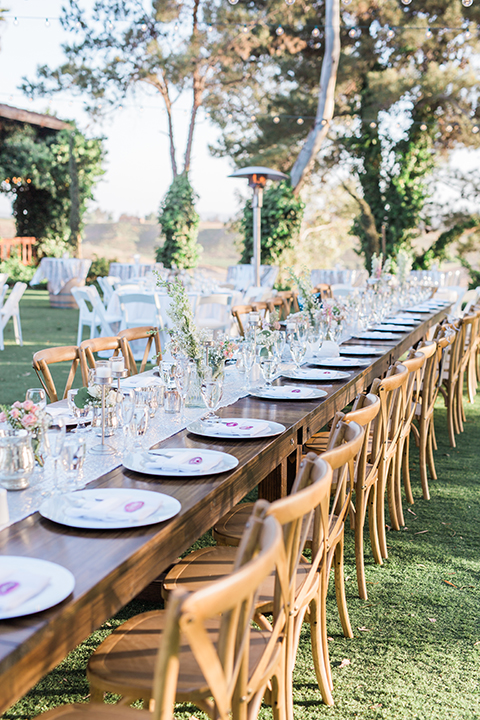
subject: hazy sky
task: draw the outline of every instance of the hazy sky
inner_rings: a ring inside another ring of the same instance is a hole
[[[46,64],[55,67],[62,61],[61,45],[66,36],[58,21],[63,0],[5,0],[2,6],[7,8],[7,21],[0,26],[0,102],[43,113],[48,109],[60,118],[77,120],[82,130],[106,137],[107,160],[105,165],[106,173],[95,189],[95,205],[117,217],[123,213],[143,216],[158,209],[159,203],[171,181],[166,120],[160,97],[138,93],[136,101],[130,100],[124,109],[110,114],[101,125],[92,123],[82,110],[83,104],[79,99],[67,94],[31,101],[22,94],[18,87],[23,76],[34,78],[37,65]],[[216,141],[217,131],[201,113],[195,136],[191,180],[200,197],[198,208],[203,217],[219,214],[223,219],[233,215],[238,206],[236,191],[241,190],[245,197],[249,195],[246,180],[226,179],[233,167],[228,159],[215,159],[209,155],[208,144]],[[189,98],[181,98],[176,105],[175,115],[179,162],[187,130]],[[10,203],[4,196],[0,196],[0,216],[10,215]]]

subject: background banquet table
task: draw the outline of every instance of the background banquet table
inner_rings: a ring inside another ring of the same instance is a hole
[[[200,478],[154,478],[128,471],[120,466],[99,478],[88,487],[134,487],[164,492],[177,498],[183,506],[178,516],[157,525],[122,531],[79,530],[57,525],[34,514],[0,532],[0,550],[2,554],[37,557],[63,565],[74,574],[76,583],[73,594],[58,606],[29,617],[0,622],[0,711],[7,709],[92,631],[132,599],[248,492],[260,483],[259,495],[271,500],[288,492],[296,472],[304,442],[368,385],[446,314],[448,308],[431,314],[419,325],[393,345],[386,344],[384,355],[373,359],[369,366],[351,374],[348,378],[325,387],[327,395],[322,401],[266,402],[248,396],[221,410],[219,414],[258,418],[282,423],[286,429],[279,436],[247,441],[208,440],[182,431],[159,443],[160,447],[185,447],[212,448],[233,454],[239,461],[238,467],[225,474]]]
[[[64,286],[74,279],[84,283],[91,265],[91,260],[74,258],[50,258],[44,257],[41,261],[30,283],[31,286],[37,285],[47,279],[49,291],[54,295],[58,295]]]

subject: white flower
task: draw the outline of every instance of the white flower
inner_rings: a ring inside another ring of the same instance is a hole
[[[117,394],[115,390],[111,389],[106,397],[106,405],[108,406],[112,406],[116,404],[117,400]]]
[[[101,399],[102,395],[102,390],[100,386],[98,385],[93,385],[88,388],[88,392],[91,396],[93,398],[98,400]]]

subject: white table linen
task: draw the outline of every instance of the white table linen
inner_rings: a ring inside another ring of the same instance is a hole
[[[155,272],[160,272],[164,270],[163,263],[125,263],[111,262],[109,269],[109,275],[113,275],[118,277],[123,281],[124,281],[134,278],[144,277]]]
[[[30,286],[37,285],[43,281],[48,280],[49,290],[55,295],[59,294],[63,287],[71,280],[75,278],[85,281],[91,265],[91,260],[74,258],[42,258],[39,266],[30,282]]]

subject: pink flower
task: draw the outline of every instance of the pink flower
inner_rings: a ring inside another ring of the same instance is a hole
[[[17,407],[12,407],[10,414],[13,419],[18,419],[20,415],[20,413]]]
[[[13,403],[12,407],[15,408],[21,409],[22,408],[22,404],[18,401],[17,401]]]
[[[30,427],[35,424],[36,420],[36,418],[34,414],[30,413],[26,415],[21,419],[21,421],[22,425],[26,428]]]
[[[26,400],[23,404],[23,408],[28,411],[32,411],[35,407],[34,403],[30,400]]]
[[[3,423],[7,421],[7,417],[5,412],[3,411],[1,411],[0,414],[0,423]]]

